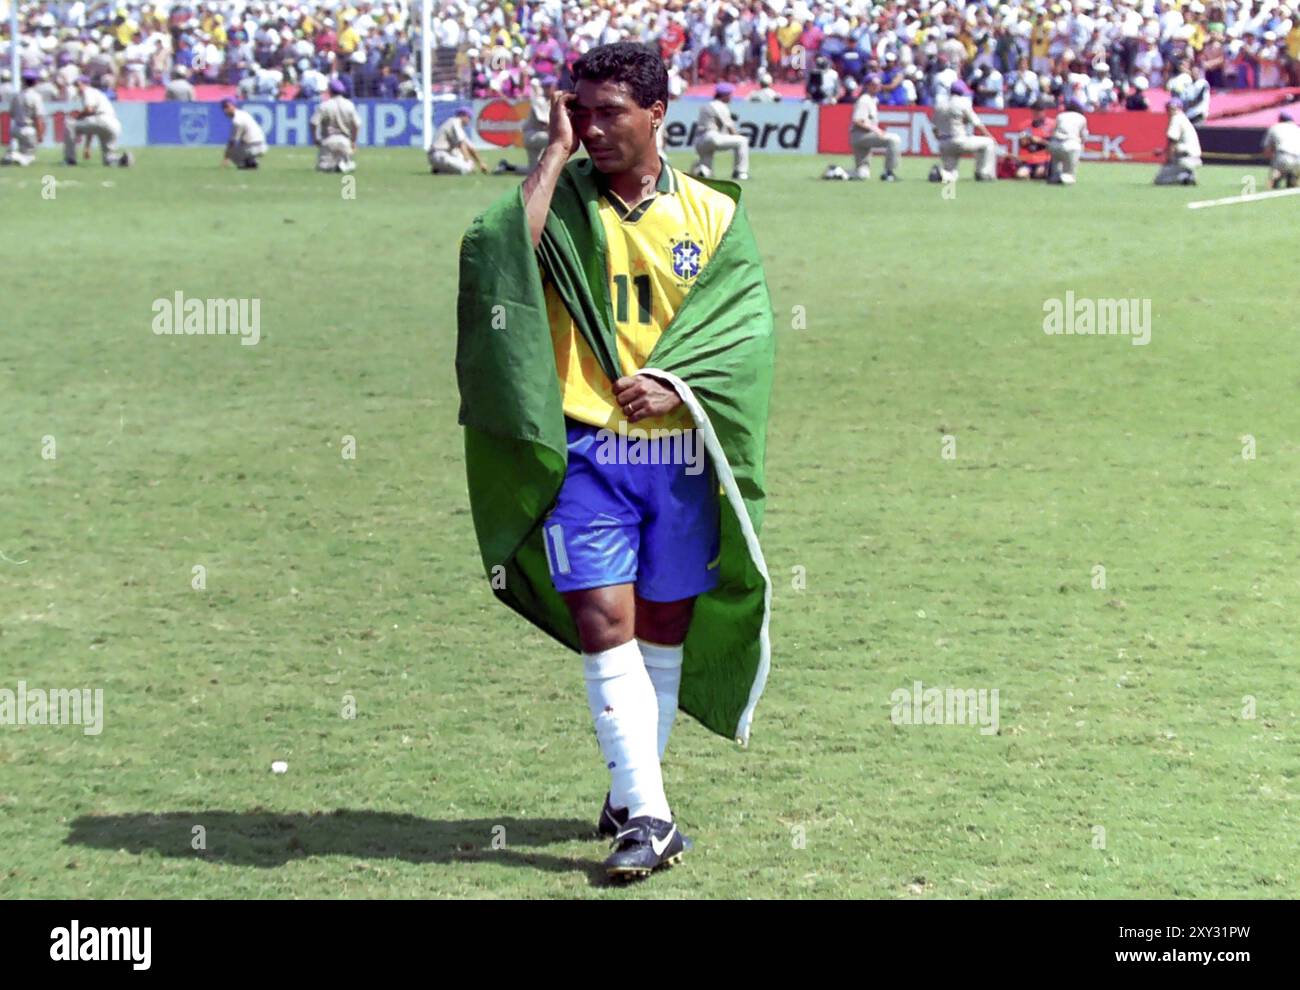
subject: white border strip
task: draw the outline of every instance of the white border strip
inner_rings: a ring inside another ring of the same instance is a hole
[[[661,378],[671,383],[691,413],[705,440],[705,444],[728,500],[736,514],[752,560],[764,580],[764,612],[760,632],[760,661],[746,707],[740,717],[736,730],[736,741],[743,746],[747,746],[755,708],[764,689],[770,668],[771,654],[769,632],[771,609],[771,582],[758,540],[731,468],[707,414],[687,384],[675,375],[655,368],[643,368],[637,373]]]
[[[1217,206],[1251,202],[1274,198],[1300,194],[1300,187],[1282,190],[1275,190],[1252,194],[1229,197],[1213,200],[1191,202],[1187,204],[1189,209],[1193,210]]]

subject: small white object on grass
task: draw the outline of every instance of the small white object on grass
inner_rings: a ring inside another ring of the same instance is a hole
[[[271,766],[272,772],[276,774],[283,774],[287,772],[288,766],[287,762],[283,761],[274,761]]]

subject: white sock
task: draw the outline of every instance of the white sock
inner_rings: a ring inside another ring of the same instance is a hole
[[[601,751],[610,773],[610,802],[614,808],[627,808],[630,818],[649,816],[663,820],[671,820],[656,749],[656,728],[658,717],[655,689],[648,675],[636,642],[630,641],[614,648],[594,654],[584,653],[584,669],[589,705]]]
[[[663,760],[669,738],[677,713],[684,649],[682,644],[671,646],[656,644],[637,639],[645,667],[656,692],[658,707],[658,726],[657,739],[659,760]]]

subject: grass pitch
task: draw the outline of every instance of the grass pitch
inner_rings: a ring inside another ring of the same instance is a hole
[[[681,719],[664,772],[677,817],[698,846],[685,865],[628,890],[603,886],[593,826],[606,785],[585,707],[579,661],[494,602],[479,569],[464,487],[453,363],[457,240],[472,217],[519,178],[431,178],[418,151],[363,151],[353,200],[300,149],[273,149],[259,173],[217,169],[220,151],[142,149],[135,170],[39,165],[0,171],[0,423],[0,688],[103,688],[105,728],[0,725],[0,897],[1296,897],[1297,764],[1297,376],[1285,345],[1294,329],[1295,199],[1189,212],[1186,202],[1240,193],[1246,169],[1204,168],[1199,189],[1150,187],[1154,166],[1084,165],[1077,188],[961,182],[953,200],[923,179],[931,161],[906,160],[901,184],[817,182],[827,159],[758,157],[745,195],[768,272],[779,335],[764,546],[774,581],[774,667],[747,752]],[[260,299],[261,339],[154,336],[151,304],[184,296]],[[1151,341],[1044,334],[1044,302],[1074,296],[1152,300]],[[890,693],[914,684],[999,691],[1001,729],[892,723]]]

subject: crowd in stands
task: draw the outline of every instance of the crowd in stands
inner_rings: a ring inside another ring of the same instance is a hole
[[[1300,86],[1300,0],[985,0],[796,0],[433,0],[431,40],[437,90],[467,96],[525,98],[532,80],[554,75],[563,85],[574,59],[595,45],[626,39],[656,47],[669,66],[676,94],[695,84],[759,82],[758,99],[778,98],[782,84],[797,85],[799,97],[819,102],[852,101],[867,75],[881,76],[883,104],[934,104],[959,77],[973,89],[978,107],[1049,106],[1074,101],[1091,111],[1143,107],[1146,88],[1183,89],[1216,89]],[[352,0],[209,0],[205,2],[47,2],[20,2],[22,67],[44,72],[54,87],[83,74],[106,91],[162,85],[182,99],[190,82],[234,85],[248,98],[316,97],[338,79],[353,97],[413,97],[419,95],[420,1],[359,2]]]
[[[171,84],[167,95],[186,93],[186,86],[206,84],[234,85],[245,98],[319,97],[337,79],[350,97],[418,97],[419,24],[412,25],[410,2],[345,3],[333,2],[262,2],[258,0],[224,0],[201,3],[167,2],[88,3],[79,1],[70,3],[40,2],[19,5],[22,69],[42,68],[56,88],[64,89],[66,80],[82,74],[106,92]]]

